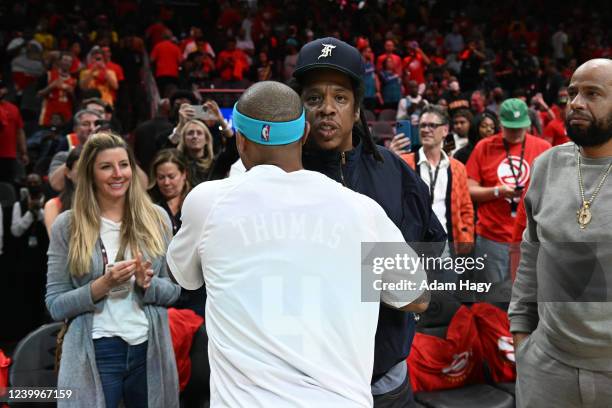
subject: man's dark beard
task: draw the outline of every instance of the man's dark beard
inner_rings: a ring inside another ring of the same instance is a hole
[[[612,139],[612,113],[606,118],[608,119],[594,122],[586,129],[570,125],[570,121],[566,118],[565,123],[568,137],[577,145],[583,147],[594,147],[602,145]]]

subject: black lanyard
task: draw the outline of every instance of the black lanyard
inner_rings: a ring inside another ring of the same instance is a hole
[[[515,171],[512,161],[510,157],[510,148],[508,142],[502,138],[507,160],[513,176],[515,180],[515,186],[520,186],[520,179],[522,175],[522,169],[525,151],[525,147],[527,135],[524,135],[521,148],[520,160],[519,164],[518,175]]]
[[[434,192],[439,173],[441,161],[442,161],[442,157],[441,157],[439,162],[437,166],[436,165],[435,173],[432,173],[431,167],[428,162],[428,167],[427,165],[430,181],[430,187],[429,185],[430,193],[430,198],[431,204],[433,204],[434,198]]]

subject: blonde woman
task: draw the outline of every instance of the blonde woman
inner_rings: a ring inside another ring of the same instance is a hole
[[[71,399],[58,401],[58,406],[117,407],[122,399],[125,407],[178,407],[178,378],[165,306],[172,304],[179,296],[180,288],[169,280],[166,268],[165,253],[172,234],[169,220],[165,212],[151,202],[138,177],[134,177],[135,161],[125,142],[118,135],[99,133],[90,137],[84,146],[77,167],[77,182],[72,209],[59,215],[52,227],[48,256],[48,269],[46,303],[53,320],[70,320],[64,340],[57,387],[75,390]]]
[[[192,119],[187,121],[181,130],[179,142],[177,148],[184,155],[188,165],[189,171],[189,180],[192,187],[194,187],[202,182],[209,180],[212,170],[214,162],[213,141],[211,133],[206,125],[198,119]]]

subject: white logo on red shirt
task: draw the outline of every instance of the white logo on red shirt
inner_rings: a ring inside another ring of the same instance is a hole
[[[524,186],[529,179],[530,173],[530,168],[529,164],[524,158],[522,163],[520,157],[511,155],[509,155],[510,161],[509,163],[508,158],[504,158],[498,166],[497,173],[499,181],[504,184],[511,187],[516,187],[517,185],[515,178],[512,172],[511,165],[514,169],[514,173],[519,177],[519,185]]]

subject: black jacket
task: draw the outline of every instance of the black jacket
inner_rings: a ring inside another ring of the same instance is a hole
[[[355,148],[343,154],[327,151],[305,149],[303,155],[303,164],[306,169],[320,172],[341,183],[352,190],[363,194],[375,200],[385,211],[387,215],[401,231],[406,242],[445,242],[447,238],[443,228],[431,208],[428,188],[418,175],[401,159],[385,148],[377,146],[385,162],[378,162],[371,153],[365,151],[364,146],[353,131]],[[415,331],[414,314],[398,311],[381,305],[376,336],[373,382],[380,378],[397,363],[407,358]]]

